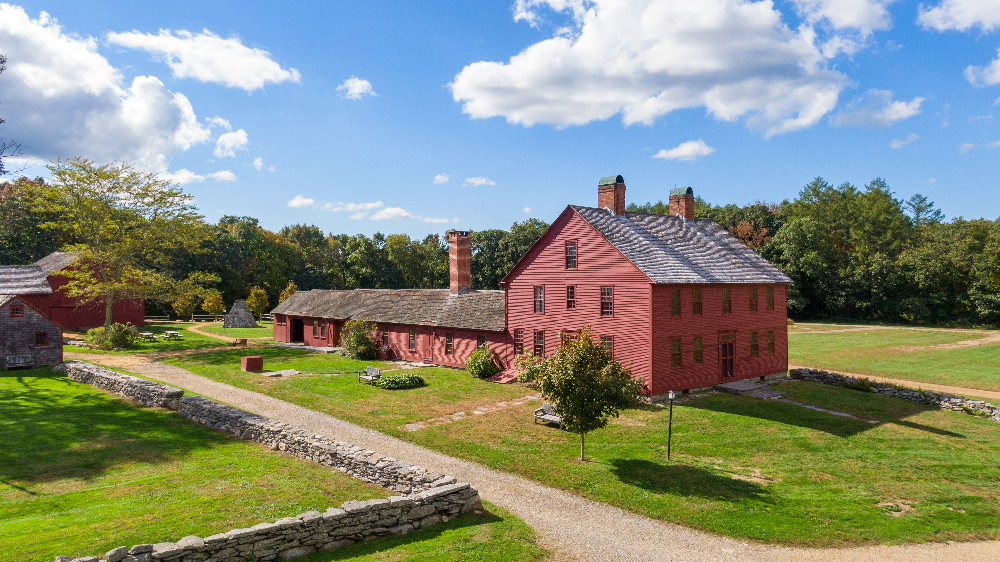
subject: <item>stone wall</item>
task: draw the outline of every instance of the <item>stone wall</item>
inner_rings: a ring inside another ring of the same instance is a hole
[[[866,390],[874,393],[908,400],[945,409],[962,412],[1000,422],[1000,407],[983,401],[969,399],[962,396],[923,390],[916,390],[857,378],[817,369],[798,368],[789,370],[789,375],[795,379]]]
[[[106,554],[106,562],[148,562],[155,560],[174,562],[242,562],[250,558],[261,561],[296,558],[317,550],[331,550],[361,540],[389,535],[402,535],[416,528],[427,527],[482,507],[477,490],[466,483],[457,483],[454,477],[429,471],[414,465],[347,443],[334,440],[197,396],[183,396],[183,391],[79,361],[71,361],[55,368],[73,380],[104,389],[141,404],[174,410],[195,422],[228,433],[237,438],[247,440],[330,467],[365,481],[407,495],[363,502],[351,501],[325,512],[309,512],[272,523],[261,523],[249,529],[238,529],[205,538],[186,537],[177,542],[116,548]],[[99,562],[97,557],[73,558],[61,556],[56,561]]]

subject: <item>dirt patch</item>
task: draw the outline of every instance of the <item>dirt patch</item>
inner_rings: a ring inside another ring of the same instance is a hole
[[[876,505],[885,510],[887,515],[891,517],[899,517],[906,513],[914,510],[913,503],[911,500],[895,499],[893,500],[884,501]]]
[[[905,345],[892,348],[892,350],[906,352],[915,352],[933,350],[945,350],[992,345],[1000,345],[1000,333],[991,333],[981,338],[934,345],[919,346]]]

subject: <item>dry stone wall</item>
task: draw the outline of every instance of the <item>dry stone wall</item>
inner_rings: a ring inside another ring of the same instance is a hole
[[[939,407],[945,409],[962,412],[1000,422],[1000,408],[985,401],[973,400],[962,396],[925,390],[916,390],[857,378],[817,369],[798,368],[789,370],[790,376],[795,379],[866,390],[878,394],[900,398],[923,404]]]
[[[454,477],[429,471],[417,466],[347,443],[334,440],[197,396],[183,396],[183,391],[78,361],[71,361],[55,368],[73,380],[93,385],[144,405],[171,409],[198,423],[307,460],[313,461],[405,495],[362,502],[350,501],[324,512],[314,511],[245,529],[237,529],[204,538],[190,536],[173,543],[146,544],[112,549],[101,560],[97,556],[78,558],[59,556],[56,562],[151,562],[158,559],[167,562],[242,562],[251,559],[263,562],[280,559],[291,560],[318,550],[332,550],[358,541],[390,535],[403,535],[414,529],[428,527],[483,507],[477,490],[466,483],[458,483]]]

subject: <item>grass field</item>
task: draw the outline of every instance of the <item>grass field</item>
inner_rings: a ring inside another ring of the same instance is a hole
[[[789,334],[789,360],[791,364],[908,380],[994,391],[1000,390],[1000,345],[987,345],[954,349],[932,349],[914,350],[912,347],[930,346],[984,338],[989,332],[955,332],[894,329],[880,329],[861,331],[821,332],[838,327],[798,324],[800,330]],[[900,349],[900,346],[913,346],[909,349]]]
[[[165,411],[136,407],[102,392],[41,369],[0,374],[0,435],[4,435],[0,456],[0,559],[46,562],[61,554],[79,556],[104,553],[112,547],[177,539],[190,534],[205,536],[315,509],[323,510],[347,500],[388,497],[392,492],[358,481],[322,466],[232,439]],[[362,559],[461,560],[461,553],[482,553],[480,560],[536,560],[544,554],[523,522],[492,505],[483,515],[463,517],[437,528],[355,547],[351,550]],[[341,560],[346,554],[328,553],[313,560]]]
[[[1000,475],[1000,435],[994,422],[872,394],[802,382],[781,383],[780,388],[793,400],[855,415],[878,423],[849,419],[788,404],[726,395],[712,395],[678,405],[674,413],[674,461],[666,461],[667,411],[659,407],[636,408],[587,438],[589,462],[580,462],[578,436],[533,422],[530,403],[408,433],[400,425],[525,394],[526,388],[482,383],[455,369],[420,369],[429,384],[426,388],[387,392],[357,383],[353,377],[302,376],[272,381],[237,371],[235,356],[217,353],[172,359],[173,363],[208,377],[267,394],[373,428],[419,444],[649,516],[739,538],[794,545],[820,546],[1000,538],[1000,493],[994,485]],[[300,354],[288,364],[312,365],[312,372],[354,369],[342,357]]]
[[[273,334],[271,322],[258,322],[259,328],[224,328],[222,322],[217,322],[198,328],[202,331],[227,337],[236,338],[266,338],[270,339]]]
[[[192,324],[184,323],[155,323],[139,328],[139,332],[150,332],[156,335],[161,335],[167,331],[176,331],[180,333],[183,339],[179,340],[169,340],[158,338],[152,342],[141,342],[138,348],[130,350],[112,351],[103,351],[64,345],[64,352],[75,352],[109,354],[133,354],[217,347],[223,347],[229,344],[224,341],[192,332],[186,329]]]

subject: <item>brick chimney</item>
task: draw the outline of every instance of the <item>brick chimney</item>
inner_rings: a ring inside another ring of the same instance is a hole
[[[451,230],[447,232],[449,247],[450,292],[454,295],[471,289],[471,246],[470,231],[461,231]]]
[[[680,216],[687,221],[694,221],[694,199],[692,187],[684,187],[671,189],[669,200],[669,214],[672,216]]]
[[[625,214],[625,194],[626,188],[623,177],[620,175],[601,178],[599,183],[598,194],[598,208],[609,208],[614,214],[620,216]]]

